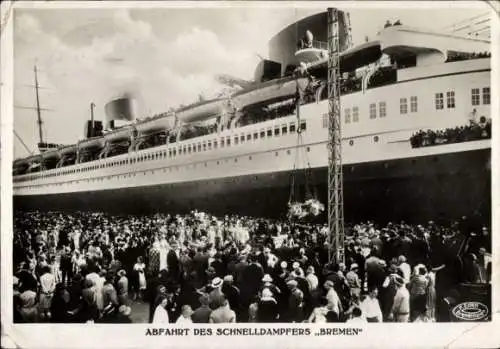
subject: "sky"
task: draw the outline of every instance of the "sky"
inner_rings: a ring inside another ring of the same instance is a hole
[[[49,143],[71,144],[83,138],[85,121],[89,119],[91,101],[96,104],[95,115],[97,120],[104,120],[104,104],[129,92],[138,100],[138,117],[164,112],[170,108],[196,101],[200,94],[208,98],[214,95],[223,88],[213,77],[217,74],[228,74],[245,79],[252,79],[260,55],[266,57],[268,40],[287,25],[314,13],[323,12],[324,8],[262,7],[255,8],[178,8],[142,9],[135,8],[91,9],[14,9],[14,131],[32,151],[38,141],[36,110],[19,108],[36,106],[33,66],[36,62],[39,71],[38,78],[41,88],[39,92],[41,107],[52,110],[42,111],[44,138]],[[488,12],[488,7],[478,8],[409,9],[405,8],[361,8],[349,9],[354,43],[360,43],[380,30],[387,19],[394,20],[398,19],[410,26],[438,30],[458,21]],[[14,143],[14,158],[26,156],[28,152],[16,137]]]

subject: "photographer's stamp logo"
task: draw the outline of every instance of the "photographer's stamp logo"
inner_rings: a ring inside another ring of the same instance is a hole
[[[481,320],[487,317],[489,312],[488,307],[483,304],[479,302],[463,302],[454,307],[452,310],[453,315],[459,319],[466,321],[476,321]]]

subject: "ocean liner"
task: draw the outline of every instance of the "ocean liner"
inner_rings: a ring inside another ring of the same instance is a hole
[[[298,21],[275,35],[269,43],[269,59],[263,60],[255,70],[255,81],[249,82],[222,76],[222,80],[239,88],[228,95],[203,101],[148,119],[132,122],[70,145],[47,150],[31,157],[15,160],[13,166],[14,210],[89,210],[128,213],[165,212],[184,212],[196,209],[224,215],[230,213],[269,217],[285,217],[292,196],[302,199],[309,195],[327,203],[328,127],[326,13],[320,13]],[[396,23],[384,27],[374,39],[355,46],[349,45],[349,20],[345,12],[342,17],[343,49],[340,56],[341,82],[341,111],[345,221],[375,220],[380,221],[397,220],[416,221],[453,219],[464,215],[484,222],[491,218],[490,68],[489,39],[423,30]],[[119,109],[125,98],[110,105]],[[297,33],[306,36],[297,45]],[[326,220],[324,213],[316,219]]]

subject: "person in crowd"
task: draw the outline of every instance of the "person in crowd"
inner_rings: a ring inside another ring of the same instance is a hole
[[[56,286],[53,299],[52,300],[50,312],[51,312],[51,322],[58,323],[68,323],[72,322],[72,310],[70,307],[70,295],[63,283],[58,283]]]
[[[126,275],[126,271],[122,269],[118,272],[117,277],[118,275],[117,288],[117,292],[118,298],[120,305],[127,305],[127,307],[129,303],[128,294],[129,284],[128,279]]]
[[[69,246],[65,246],[61,255],[60,265],[62,282],[66,285],[70,284],[69,283],[69,281],[73,276],[73,267],[71,255],[71,249]]]
[[[307,268],[306,272],[306,276],[305,278],[308,283],[309,289],[310,292],[313,293],[317,290],[319,283],[318,278],[315,274],[315,271],[313,266],[311,265]]]
[[[99,311],[97,305],[97,295],[95,286],[91,280],[88,279],[84,281],[84,288],[82,291],[82,302],[81,307],[78,312],[79,322],[88,323],[94,323],[98,321],[100,317]]]
[[[279,316],[278,309],[278,305],[276,300],[273,296],[273,292],[268,288],[263,288],[262,295],[259,301],[257,309],[257,322],[262,323],[271,323],[276,322]]]
[[[118,310],[120,304],[118,298],[116,290],[113,284],[114,278],[113,274],[108,272],[105,277],[105,281],[101,291],[102,293],[103,312],[103,317],[107,319],[113,318]]]
[[[20,307],[19,312],[23,323],[32,323],[39,322],[40,319],[39,314],[38,306],[36,302],[37,294],[31,290],[27,290],[21,293],[19,297],[20,301]]]
[[[364,317],[366,318],[367,322],[383,322],[383,318],[382,313],[379,302],[377,297],[378,295],[378,289],[374,287],[370,289],[368,294],[360,304],[360,308],[362,311]]]
[[[209,323],[232,323],[236,322],[236,315],[234,311],[229,307],[229,302],[225,299],[224,299],[221,305],[216,309],[211,312],[209,319]]]
[[[39,300],[40,312],[40,316],[45,319],[49,320],[51,316],[50,309],[56,286],[56,280],[54,275],[50,272],[51,268],[48,266],[44,266],[42,269],[42,274],[40,277],[40,296]]]
[[[350,269],[346,276],[346,281],[349,288],[350,293],[349,291],[350,297],[352,297],[359,298],[361,293],[361,283],[360,279],[358,275],[359,268],[357,263],[352,263]]]
[[[411,322],[415,319],[417,315],[414,311],[416,311],[415,303],[426,303],[429,280],[427,276],[427,271],[424,265],[417,265],[416,268],[415,274],[412,278],[409,285],[410,299],[410,308],[412,311],[410,318]]]
[[[209,294],[210,303],[210,307],[213,311],[214,310],[220,307],[225,299],[227,299],[223,292],[222,293],[223,280],[218,277],[217,277],[213,279],[211,284],[212,290]]]
[[[258,295],[256,295],[253,299],[251,303],[248,308],[248,317],[247,322],[252,323],[256,323],[258,320],[259,301],[260,300]]]
[[[427,274],[428,280],[426,292],[426,304],[427,318],[432,322],[436,322],[436,291],[435,287],[436,281],[435,282],[436,274],[431,268]]]
[[[195,323],[209,323],[210,315],[212,311],[213,310],[209,307],[209,303],[210,301],[209,296],[205,294],[204,294],[200,296],[199,301],[201,304],[193,313],[191,317],[194,324]]]
[[[142,256],[137,257],[137,261],[134,265],[135,279],[134,277],[135,282],[134,289],[135,291],[133,296],[133,300],[137,300],[138,297],[141,300],[145,299],[144,298],[144,293],[147,287],[146,282],[146,278],[145,273],[146,267]]]
[[[234,280],[233,276],[229,274],[229,275],[224,276],[222,289],[222,293],[224,294],[228,301],[231,309],[236,310],[234,311],[239,310],[239,308],[240,290],[234,284]]]
[[[166,296],[161,296],[159,300],[158,304],[155,310],[153,318],[152,323],[157,324],[168,324],[169,322],[169,315],[166,309],[165,309],[167,305],[168,301]]]
[[[410,296],[403,277],[396,275],[394,279],[397,286],[397,290],[395,294],[391,311],[389,319],[395,322],[408,322],[410,314]]]
[[[298,323],[303,321],[304,315],[303,306],[304,295],[302,291],[297,287],[299,283],[294,279],[292,279],[286,282],[289,290],[288,313],[287,320],[290,322],[296,322]]]
[[[364,319],[362,315],[363,315],[362,311],[359,307],[355,307],[352,311],[352,317],[345,322],[348,324],[363,324],[367,322],[366,319]]]
[[[332,282],[333,281],[327,280],[324,285],[326,292],[327,305],[330,311],[334,313],[335,318],[338,319],[334,322],[339,322],[341,317],[342,305],[339,297],[334,287],[334,283]]]
[[[400,255],[398,258],[398,266],[402,273],[403,273],[403,277],[405,282],[405,284],[409,284],[411,277],[411,269],[410,265],[406,262],[406,258],[404,255]]]
[[[176,321],[176,324],[189,324],[193,323],[192,317],[193,313],[193,311],[190,305],[183,305],[182,307],[181,314]]]
[[[178,300],[179,296],[178,291],[178,285],[172,282],[170,285],[167,285],[167,304],[166,308],[169,315],[169,318],[171,322],[173,322],[177,319],[181,312],[181,304],[179,304]]]
[[[365,266],[367,277],[367,287],[370,289],[374,287],[380,288],[383,283],[385,279],[385,269],[386,265],[384,261],[378,256],[378,251],[371,249],[370,256],[366,259]]]
[[[306,322],[313,323],[326,323],[327,321],[327,315],[329,311],[328,307],[327,306],[328,302],[325,296],[319,299],[319,304],[318,306],[314,308]]]

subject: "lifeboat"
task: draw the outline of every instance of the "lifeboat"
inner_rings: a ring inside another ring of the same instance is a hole
[[[206,101],[202,101],[185,107],[178,110],[176,113],[177,118],[184,123],[188,123],[202,121],[218,116],[226,110],[228,105],[228,100],[224,98],[219,98]]]
[[[173,128],[175,124],[175,117],[173,113],[171,114],[163,115],[149,120],[145,120],[135,125],[135,129],[141,134],[153,133],[154,132],[162,131]]]
[[[240,110],[245,108],[265,102],[268,103],[271,101],[276,102],[287,99],[296,94],[297,84],[299,85],[300,90],[304,90],[308,83],[307,77],[302,77],[298,78],[292,76],[266,82],[255,86],[251,88],[239,91],[231,96],[232,101],[235,107]]]
[[[119,141],[128,140],[131,136],[133,134],[134,128],[133,126],[126,126],[121,128],[120,128],[108,133],[104,135],[104,139],[109,142],[115,142]]]
[[[78,144],[78,148],[81,149],[99,148],[103,148],[105,144],[105,140],[106,141],[104,137],[95,137],[93,138],[86,139],[84,140],[79,142]]]
[[[54,159],[58,159],[60,156],[60,154],[58,150],[54,150],[52,151],[48,151],[41,154],[41,157],[44,159],[42,160]]]
[[[68,145],[70,146],[66,146],[60,149],[59,148],[59,152],[61,156],[66,155],[75,154],[77,150],[77,146],[75,145]]]

